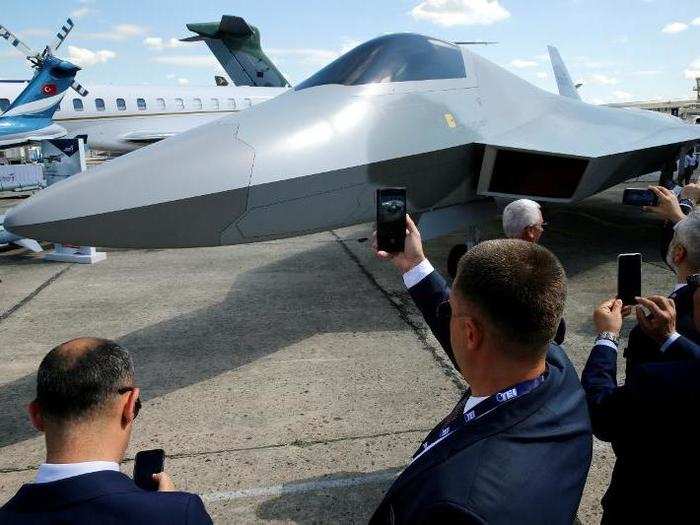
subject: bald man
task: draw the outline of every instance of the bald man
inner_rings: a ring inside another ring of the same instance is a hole
[[[80,338],[62,344],[50,351],[41,362],[37,377],[37,397],[29,406],[29,416],[35,428],[45,434],[46,462],[40,466],[34,483],[23,485],[15,496],[0,509],[0,524],[59,523],[201,524],[210,524],[211,520],[199,496],[176,491],[172,482],[165,472],[153,477],[160,487],[158,492],[145,492],[118,469],[130,441],[134,421],[140,410],[139,390],[134,381],[134,368],[128,353],[112,341],[93,338]]]

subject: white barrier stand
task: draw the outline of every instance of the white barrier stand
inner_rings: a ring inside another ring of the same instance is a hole
[[[44,260],[51,261],[76,263],[85,264],[93,264],[105,260],[108,255],[104,252],[98,252],[95,247],[77,247],[55,243],[53,250],[44,256]]]
[[[83,139],[59,139],[42,141],[42,153],[45,160],[50,159],[45,170],[46,179],[49,186],[74,174],[87,169],[85,159],[85,145]],[[52,251],[45,254],[44,260],[85,264],[93,264],[105,260],[108,255],[104,252],[98,252],[95,247],[64,245],[56,242]]]

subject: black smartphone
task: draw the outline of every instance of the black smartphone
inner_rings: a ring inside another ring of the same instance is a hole
[[[158,473],[163,472],[165,455],[163,449],[154,449],[141,451],[136,454],[134,468],[134,480],[136,485],[141,488],[148,491],[156,491],[158,487],[157,483],[153,480],[152,475]]]
[[[406,231],[406,188],[394,187],[392,188],[382,188],[378,189],[376,194],[377,212],[377,240],[378,250],[385,251],[391,253],[398,253],[404,251]]]
[[[642,257],[640,253],[631,253],[627,254],[620,254],[618,257],[618,293],[617,297],[622,300],[624,305],[632,305],[636,304],[635,298],[641,296],[641,269]]]
[[[637,206],[658,206],[659,202],[658,196],[653,191],[646,189],[628,188],[623,191],[623,204]]]

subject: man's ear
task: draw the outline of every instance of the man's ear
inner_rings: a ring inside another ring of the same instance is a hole
[[[465,317],[460,320],[464,326],[463,334],[464,334],[467,350],[474,351],[479,349],[483,340],[484,333],[480,323],[474,317]]]
[[[134,388],[134,390],[130,391],[128,395],[125,400],[121,401],[123,403],[121,407],[122,417],[122,426],[126,426],[131,423],[132,423],[136,416],[135,406],[140,393],[140,388]]]
[[[674,264],[677,266],[681,264],[686,260],[687,256],[687,251],[685,247],[677,243],[673,250],[673,256],[672,256]]]
[[[534,242],[535,235],[534,228],[533,226],[528,226],[522,230],[521,239],[522,240],[529,242]]]
[[[35,429],[40,432],[44,432],[44,422],[42,414],[38,402],[35,400],[30,403],[28,407],[28,411],[31,422]]]

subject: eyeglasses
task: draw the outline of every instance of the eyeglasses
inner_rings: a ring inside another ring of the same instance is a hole
[[[135,420],[140,411],[142,406],[142,401],[141,403],[140,397],[138,397],[135,402],[134,411],[134,418]],[[128,392],[136,390],[135,389],[135,387],[124,387],[117,390],[118,394],[122,395]]]

